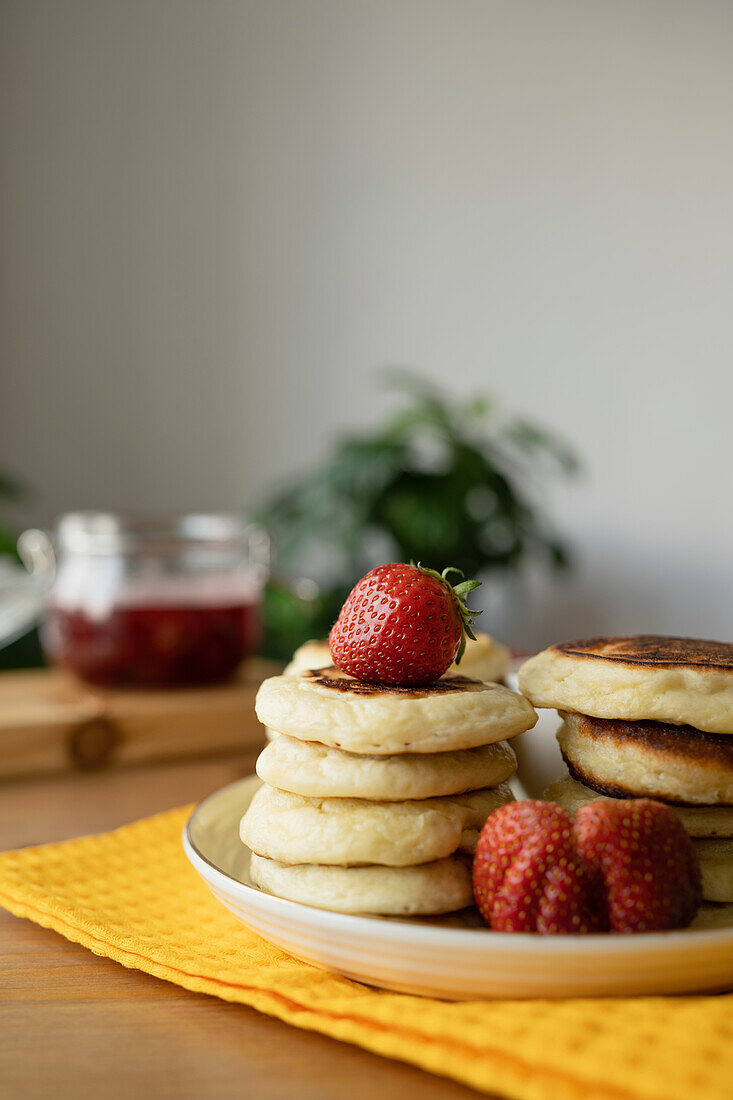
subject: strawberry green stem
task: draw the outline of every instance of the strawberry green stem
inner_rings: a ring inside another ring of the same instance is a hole
[[[453,586],[447,578],[449,574],[456,573],[459,577],[463,577],[462,571],[456,567],[448,566],[440,573],[417,562],[416,567],[422,572],[439,581],[450,594],[454,601],[459,614],[461,626],[461,635],[455,663],[459,665],[465,651],[466,636],[476,641],[472,628],[473,620],[483,612],[470,610],[464,602],[464,596],[482,585],[480,581],[472,580],[463,580]]]

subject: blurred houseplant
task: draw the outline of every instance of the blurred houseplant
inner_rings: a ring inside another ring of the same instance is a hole
[[[19,582],[27,589],[27,578],[25,571],[21,571],[16,546],[18,532],[14,525],[6,519],[7,507],[20,505],[29,497],[28,489],[21,481],[10,474],[0,470],[0,580],[0,663],[0,670],[40,666],[43,661],[37,629],[26,620],[17,628],[13,625],[18,622],[17,593]]]
[[[0,470],[0,505],[4,511],[6,506],[20,503],[27,495],[26,487],[16,478],[7,472]],[[15,529],[4,517],[0,515],[0,556],[9,555],[17,561],[16,544],[18,533]]]
[[[265,604],[265,653],[285,660],[302,641],[326,635],[351,587],[362,574],[380,561],[420,559],[439,570],[451,563],[469,577],[516,568],[525,558],[543,556],[555,569],[568,565],[567,547],[548,527],[534,501],[532,486],[546,473],[574,473],[578,463],[569,448],[553,434],[522,419],[503,420],[492,400],[481,396],[465,402],[452,400],[442,390],[414,375],[401,372],[393,380],[405,403],[383,426],[371,432],[341,437],[323,462],[265,501],[257,517],[274,536],[274,578],[267,590]]]

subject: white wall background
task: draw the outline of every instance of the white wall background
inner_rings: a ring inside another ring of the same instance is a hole
[[[532,645],[563,634],[648,629],[733,638],[731,479],[733,471],[733,8],[728,2],[519,0],[5,0],[0,9],[0,120],[2,269],[0,451],[40,492],[27,518],[43,520],[74,506],[224,508],[252,501],[265,486],[317,456],[341,425],[368,423],[383,406],[370,368],[385,361],[413,364],[463,390],[495,389],[506,405],[564,431],[585,458],[587,475],[574,486],[552,490],[551,507],[580,556],[574,580],[531,589],[491,624],[514,640]]]

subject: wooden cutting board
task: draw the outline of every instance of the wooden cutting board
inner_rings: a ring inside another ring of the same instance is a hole
[[[264,732],[254,713],[254,699],[261,680],[280,671],[278,665],[255,659],[245,662],[236,679],[222,686],[176,690],[106,690],[85,685],[61,670],[50,669],[0,673],[0,781],[25,776],[101,768],[235,752],[250,753],[264,743]]]

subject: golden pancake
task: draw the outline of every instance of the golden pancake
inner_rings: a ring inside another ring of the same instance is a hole
[[[440,859],[460,850],[473,852],[479,831],[492,811],[513,799],[510,789],[504,784],[490,790],[480,790],[458,796],[399,802],[379,802],[350,798],[306,798],[263,785],[255,794],[241,822],[240,836],[244,844],[258,855],[287,864],[319,864],[353,866],[370,865],[407,866]]]
[[[354,753],[385,755],[455,751],[506,740],[534,726],[538,716],[523,697],[498,684],[480,682],[457,676],[444,678],[432,684],[420,687],[368,684],[355,680],[335,668],[309,671],[298,677],[274,677],[264,681],[257,694],[256,709],[259,720],[267,727],[303,741],[313,741]]]
[[[629,637],[593,639],[554,645],[525,662],[519,670],[519,687],[533,705],[598,717],[631,721],[650,720],[677,725],[689,725],[699,730],[723,734],[733,734],[733,644],[713,641],[653,635],[640,635]]]
[[[718,840],[695,840],[695,847],[702,875],[703,897],[706,901],[721,903],[733,903],[733,839]]]
[[[282,734],[272,741],[259,756],[256,768],[258,776],[267,784],[289,792],[311,797],[357,798],[382,801],[400,801],[460,794],[468,791],[494,787],[508,779],[516,769],[516,757],[510,745],[504,742],[453,752],[384,756],[354,754],[312,742],[300,741]]]
[[[703,806],[689,807],[667,804],[680,820],[688,835],[694,838],[726,838],[733,837],[733,808],[721,806]],[[611,796],[599,792],[569,777],[565,777],[551,784],[543,793],[543,800],[557,802],[573,814],[584,804]]]
[[[252,854],[250,866],[250,878],[255,885],[277,896],[314,907],[352,914],[368,913],[385,916],[424,916],[456,911],[470,905],[473,900],[470,868],[460,857],[448,857],[435,862],[405,867],[343,867],[302,864],[291,866]]]
[[[647,797],[685,805],[733,805],[733,737],[703,732],[689,727],[652,722],[600,719],[578,714],[566,714],[556,736],[571,775],[582,783],[608,795],[620,797]]]

